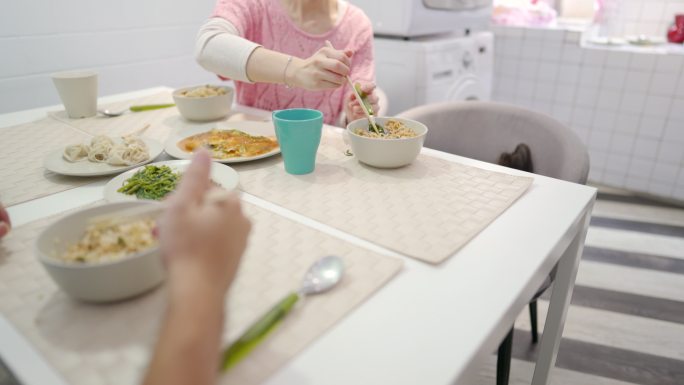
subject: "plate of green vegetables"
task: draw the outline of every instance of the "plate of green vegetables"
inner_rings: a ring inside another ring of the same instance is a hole
[[[153,163],[130,170],[115,177],[106,184],[103,197],[109,202],[116,202],[142,200],[152,200],[161,201],[174,191],[182,178],[183,173],[190,164],[190,160],[174,160]],[[212,162],[210,178],[215,186],[228,190],[236,189],[239,179],[237,172],[232,168],[224,164]]]

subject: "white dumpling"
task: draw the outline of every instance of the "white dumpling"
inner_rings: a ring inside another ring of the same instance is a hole
[[[102,163],[107,161],[109,158],[111,150],[114,145],[114,143],[112,139],[106,136],[102,135],[94,137],[91,141],[90,150],[88,154],[88,159],[92,162]]]
[[[70,145],[65,148],[63,154],[64,159],[70,162],[76,162],[81,161],[87,158],[90,150],[90,147],[86,144],[79,144],[75,145]]]
[[[107,163],[116,166],[126,165],[128,166],[137,164],[149,159],[149,150],[146,144],[138,138],[128,137],[124,137],[124,143],[118,144],[111,149]]]
[[[123,144],[119,144],[112,147],[107,160],[108,164],[115,166],[119,166],[126,165],[124,158],[124,153],[126,150],[126,146]]]
[[[114,144],[114,141],[109,137],[105,135],[99,135],[92,138],[90,146],[93,147],[100,146],[107,147],[111,148]]]

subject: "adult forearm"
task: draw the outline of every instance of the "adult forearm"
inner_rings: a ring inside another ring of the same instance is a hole
[[[294,75],[297,68],[301,67],[303,63],[303,59],[292,56],[292,61],[288,63],[290,57],[291,56],[260,47],[253,51],[247,63],[247,72],[249,79],[255,82],[285,84],[289,86],[296,86],[296,80]]]
[[[204,68],[223,77],[245,82],[273,83],[312,90],[319,90],[339,87],[345,83],[344,78],[350,71],[352,51],[338,51],[332,48],[321,48],[309,58],[301,58],[267,49],[238,35],[237,29],[229,21],[219,18],[212,18],[201,29],[198,35],[195,52],[197,62]]]

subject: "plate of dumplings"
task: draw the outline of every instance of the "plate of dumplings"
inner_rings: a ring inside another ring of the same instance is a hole
[[[134,134],[121,137],[112,137],[104,135],[95,136],[81,143],[74,143],[50,153],[44,160],[44,165],[47,170],[64,175],[77,176],[100,176],[116,174],[149,163],[163,152],[163,146],[160,142]]]

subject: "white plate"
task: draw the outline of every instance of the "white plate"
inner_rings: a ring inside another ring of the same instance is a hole
[[[662,37],[656,36],[639,35],[637,36],[627,36],[626,39],[629,43],[633,45],[644,46],[655,46],[662,45],[667,43],[666,39]]]
[[[129,195],[121,193],[117,191],[124,183],[128,179],[145,166],[141,166],[119,175],[108,182],[104,189],[104,197],[106,201],[111,202],[134,201],[138,199],[135,195]],[[212,162],[210,176],[211,180],[222,188],[229,190],[235,189],[238,185],[239,177],[236,171],[230,167],[225,165]],[[151,165],[160,166],[166,165],[177,172],[184,172],[188,167],[191,161],[189,160],[172,160],[152,163]]]
[[[181,140],[193,135],[209,131],[214,128],[221,130],[236,129],[255,136],[265,136],[275,138],[276,134],[272,122],[238,121],[240,122],[225,122],[206,124],[173,132],[165,142],[165,150],[171,156],[178,159],[190,159],[193,154],[180,149],[177,144]],[[214,158],[214,161],[222,163],[234,163],[245,162],[269,157],[280,153],[280,148],[278,147],[271,151],[257,156],[222,159],[218,159]]]
[[[116,174],[151,162],[163,152],[163,145],[159,142],[155,140],[147,138],[142,138],[148,147],[150,158],[147,160],[131,166],[114,166],[104,163],[91,162],[86,159],[78,162],[68,162],[63,157],[63,148],[56,150],[48,155],[44,160],[44,167],[49,170],[63,175],[76,176],[100,176]]]
[[[621,38],[599,37],[593,37],[589,39],[589,43],[600,45],[614,46],[618,46],[627,44],[626,40]]]

